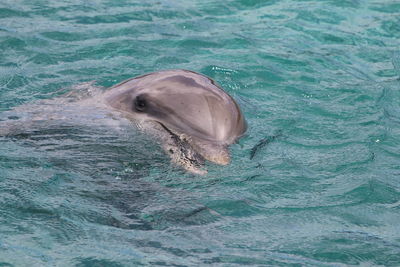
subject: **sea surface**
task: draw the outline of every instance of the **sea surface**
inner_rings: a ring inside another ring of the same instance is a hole
[[[0,0],[0,125],[15,125],[14,132],[0,138],[0,266],[326,266],[400,266],[400,2],[395,0],[236,0],[215,1],[205,0],[88,0],[84,1]],[[248,122],[247,134],[231,147],[232,163],[228,166],[207,165],[208,175],[192,175],[173,165],[158,145],[127,122],[103,123],[107,114],[69,108],[67,103],[54,101],[69,92],[82,96],[92,89],[101,90],[129,78],[161,69],[188,69],[210,76],[237,100]],[[47,120],[48,116],[58,115],[54,108],[54,103],[65,109],[65,119]],[[38,114],[43,117],[44,129],[31,125],[30,118]],[[52,108],[47,109],[46,101],[53,101]]]

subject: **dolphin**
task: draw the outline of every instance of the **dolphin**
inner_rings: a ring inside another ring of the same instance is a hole
[[[82,85],[62,96],[54,99],[42,100],[36,103],[22,105],[9,111],[3,112],[0,118],[0,136],[23,136],[38,132],[45,129],[57,129],[61,126],[66,127],[72,127],[76,125],[83,125],[87,127],[95,127],[110,126],[117,128],[127,123],[135,125],[146,134],[155,137],[174,163],[193,173],[205,174],[204,164],[206,160],[222,165],[227,165],[230,161],[228,146],[236,141],[245,133],[247,126],[245,119],[237,103],[219,86],[211,79],[201,74],[186,70],[164,70],[129,79],[109,88],[104,90],[91,86],[91,83]]]
[[[119,112],[126,118],[134,122],[143,131],[152,135],[159,141],[166,152],[174,163],[181,166],[188,171],[197,174],[206,174],[203,167],[205,160],[221,165],[227,165],[230,161],[228,146],[236,141],[245,133],[247,126],[244,116],[235,100],[210,78],[192,71],[178,69],[154,72],[126,80],[110,88],[103,93],[98,100],[115,111]]]

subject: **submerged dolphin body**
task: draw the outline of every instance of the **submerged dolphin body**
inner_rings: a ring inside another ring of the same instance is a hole
[[[201,174],[207,172],[201,168],[204,159],[218,164],[225,165],[230,161],[228,146],[237,140],[246,130],[246,122],[236,102],[211,79],[195,72],[184,70],[167,70],[148,74],[127,80],[112,87],[99,96],[101,101],[127,118],[134,121],[140,128],[161,140],[162,146],[171,157],[172,161],[191,172]]]
[[[134,123],[139,129],[155,138],[170,156],[173,162],[191,172],[201,174],[206,172],[202,167],[205,160],[224,165],[228,164],[230,160],[228,146],[237,140],[246,131],[246,122],[236,102],[211,79],[195,72],[184,70],[167,70],[148,74],[127,80],[103,91],[88,84],[79,86],[69,93],[57,98],[19,106],[9,111],[2,112],[0,119],[0,136],[23,136],[47,130],[78,126],[82,126],[92,128],[108,126],[118,129],[123,125]]]

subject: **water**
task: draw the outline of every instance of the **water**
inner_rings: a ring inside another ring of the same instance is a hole
[[[280,1],[267,0],[217,1],[202,0],[192,1],[76,1],[26,1],[2,0],[0,6],[0,118],[8,122],[22,115],[16,111],[7,111],[22,105],[35,105],[36,101],[53,99],[85,82],[95,81],[96,86],[108,87],[127,78],[162,69],[182,68],[200,72],[213,78],[240,103],[249,124],[247,135],[232,147],[232,163],[226,167],[209,165],[207,176],[194,176],[172,166],[159,147],[125,122],[109,125],[97,125],[96,118],[102,119],[104,115],[81,112],[82,117],[74,117],[47,130],[24,132],[0,140],[0,266],[197,266],[201,265],[224,266],[343,266],[351,265],[374,266],[398,266],[400,262],[400,90],[400,3],[394,0]]]

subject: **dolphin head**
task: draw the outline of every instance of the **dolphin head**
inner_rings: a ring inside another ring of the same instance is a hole
[[[229,163],[230,158],[227,146],[237,140],[246,130],[246,122],[236,102],[211,79],[195,72],[184,70],[167,70],[148,74],[125,81],[109,89],[105,94],[106,103],[115,109],[123,113],[128,118],[133,120],[144,129],[156,135],[161,141],[164,148],[174,161],[190,171],[197,173],[203,172],[199,167],[204,159],[224,165]]]

